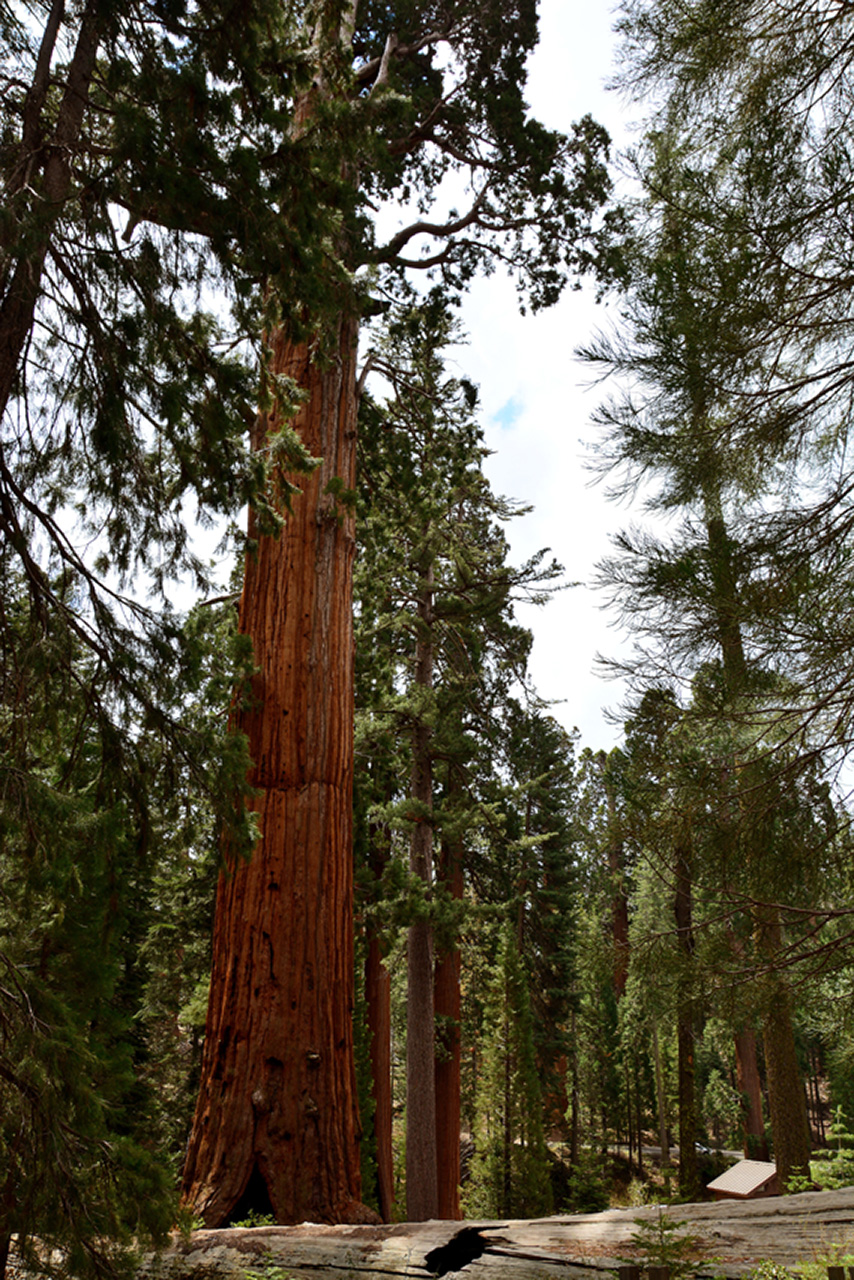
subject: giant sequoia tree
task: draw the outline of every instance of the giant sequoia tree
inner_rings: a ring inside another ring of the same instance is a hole
[[[263,280],[284,297],[315,277],[335,212],[336,163],[327,171],[285,127],[306,60],[278,2],[243,5],[239,48],[230,37],[230,6],[54,1],[48,4],[0,3],[0,183],[0,639],[4,746],[0,766],[3,896],[0,941],[5,992],[0,1024],[4,1058],[0,1262],[13,1234],[22,1250],[34,1234],[78,1275],[111,1266],[110,1234],[134,1231],[140,1213],[153,1226],[170,1211],[130,1141],[129,1037],[141,979],[125,982],[130,936],[139,934],[144,881],[157,846],[156,793],[170,775],[220,808],[238,848],[249,834],[232,801],[245,784],[247,758],[237,735],[225,741],[182,714],[202,672],[201,648],[162,599],[172,580],[184,575],[204,590],[205,568],[192,549],[183,512],[203,521],[233,515],[251,498],[262,518],[274,519],[264,495],[274,452],[305,457],[287,432],[261,457],[245,439],[257,395]],[[204,308],[213,284],[222,294],[216,320]],[[223,649],[218,658],[228,685],[240,679]]]
[[[301,293],[302,313],[285,317],[269,332],[267,374],[272,390],[295,387],[303,398],[298,412],[274,397],[269,414],[258,419],[253,446],[261,453],[282,422],[294,423],[305,446],[322,464],[305,484],[278,540],[252,522],[240,624],[253,643],[257,667],[252,700],[235,711],[255,763],[250,775],[262,841],[248,865],[232,857],[220,886],[203,1079],[185,1174],[185,1196],[212,1226],[224,1220],[242,1196],[273,1211],[279,1221],[345,1221],[360,1216],[358,1142],[352,1047],[352,577],[357,379],[354,359],[363,287],[346,279],[361,267],[434,269],[451,291],[463,286],[480,265],[504,260],[536,307],[555,300],[567,274],[608,258],[605,239],[590,224],[607,191],[604,133],[588,119],[567,140],[529,119],[523,97],[526,58],[536,39],[535,7],[526,0],[521,4],[353,5],[317,5],[295,18],[295,31],[308,33],[314,63],[312,84],[294,98],[290,134],[309,148],[334,124],[352,144],[338,171],[347,183],[340,222],[328,239],[327,298]],[[423,213],[381,245],[363,214],[378,200],[415,198]],[[427,217],[443,177],[454,169],[467,179],[464,208]]]

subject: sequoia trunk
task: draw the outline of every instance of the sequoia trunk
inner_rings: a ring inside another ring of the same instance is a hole
[[[333,358],[320,362],[309,345],[279,331],[272,340],[272,371],[293,379],[308,395],[294,422],[307,448],[324,462],[302,485],[279,539],[255,534],[257,549],[248,556],[240,612],[240,629],[252,639],[256,665],[252,704],[235,711],[236,727],[247,732],[253,765],[250,774],[261,837],[250,861],[232,861],[219,882],[213,948],[213,963],[200,1091],[185,1170],[184,1198],[211,1228],[225,1222],[236,1206],[271,1210],[279,1223],[364,1221],[368,1212],[359,1202],[359,1136],[353,1049],[352,816],[353,650],[351,601],[354,530],[352,513],[326,491],[333,476],[352,490],[355,478],[355,319],[341,315]],[[256,448],[264,448],[268,423],[259,421]]]

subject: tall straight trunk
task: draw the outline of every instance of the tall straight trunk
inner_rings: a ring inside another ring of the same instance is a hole
[[[661,1167],[668,1170],[670,1166],[670,1153],[668,1133],[666,1099],[664,1084],[664,1074],[657,1025],[654,1024],[652,1029],[657,1111],[658,1116],[659,1141],[661,1153]]]
[[[510,1023],[510,994],[508,986],[505,980],[504,997],[503,1033],[504,1049],[504,1074],[502,1166],[502,1187],[503,1203],[501,1207],[501,1214],[507,1216],[511,1211],[513,1184],[512,1156],[513,1144],[512,1117],[513,1108],[512,1089],[512,1031]]]
[[[689,1199],[695,1199],[700,1190],[696,1149],[697,1118],[694,1050],[695,1046],[695,1007],[693,969],[694,948],[692,892],[692,862],[690,845],[684,839],[676,849],[676,890],[674,906],[678,945],[681,955],[681,972],[678,983],[677,1006],[679,1141],[679,1180],[681,1193]]]
[[[810,1143],[805,1100],[793,1031],[788,989],[781,983],[775,999],[770,1002],[763,1024],[763,1037],[774,1148],[774,1157],[780,1184],[784,1189],[791,1175],[809,1176]]]
[[[434,1002],[436,1018],[442,1029],[442,1041],[437,1047],[435,1070],[437,1170],[438,1182],[438,1216],[443,1219],[462,1219],[459,1196],[460,1175],[461,1083],[461,995],[460,986],[461,958],[457,945],[437,956],[434,979]],[[456,900],[462,899],[464,887],[461,842],[443,840],[440,855],[439,878]]]
[[[766,1000],[763,1036],[772,1133],[778,1177],[783,1185],[791,1173],[808,1173],[809,1136],[803,1087],[795,1047],[788,982],[777,973],[768,984],[770,995]],[[704,494],[706,523],[723,666],[730,695],[737,698],[746,689],[748,672],[742,635],[736,570],[730,540],[723,516],[719,488],[709,483]],[[780,920],[772,907],[760,914],[757,930],[758,951],[773,962],[781,947]],[[757,846],[755,834],[748,827],[746,855],[754,884],[754,895],[760,898],[762,883],[761,852]]]
[[[433,982],[434,978],[433,933],[429,920],[421,919],[410,925],[408,937],[407,1024],[406,1185],[408,1221],[421,1221],[438,1217],[434,1018]],[[419,714],[413,732],[412,798],[415,803],[413,829],[410,844],[410,872],[429,888],[433,877],[433,829],[431,816],[433,783],[432,732],[427,719]],[[418,591],[415,684],[420,690],[433,687],[433,563],[428,559],[421,567],[421,580]]]
[[[568,1113],[570,1102],[567,1087],[569,1064],[567,1054],[560,1054],[544,1083],[543,1106],[544,1120],[547,1134],[559,1135],[561,1141],[566,1141],[569,1137],[569,1126]]]
[[[758,1063],[756,1036],[752,1028],[743,1026],[735,1035],[736,1068],[738,1089],[744,1101],[742,1114],[743,1150],[745,1158],[768,1161],[770,1158],[762,1111],[762,1094]]]
[[[633,1163],[634,1149],[634,1131],[632,1100],[631,1079],[627,1060],[624,1066],[626,1104],[626,1120],[628,1151],[628,1158],[629,1168],[631,1169]]]
[[[611,909],[614,962],[614,986],[617,1000],[621,999],[625,992],[628,975],[629,951],[629,919],[625,869],[625,848],[617,829],[617,816],[613,789],[609,784],[607,796],[611,831],[609,835],[608,852],[612,905]]]
[[[246,1194],[268,1204],[279,1223],[364,1221],[370,1213],[360,1203],[359,1137],[351,1015],[354,1001],[352,897],[353,643],[351,599],[354,531],[353,516],[325,491],[334,476],[352,490],[355,482],[355,318],[344,312],[339,318],[334,358],[319,362],[310,347],[279,331],[272,340],[272,372],[292,378],[308,395],[294,422],[305,444],[324,463],[311,477],[297,479],[303,489],[279,538],[258,535],[250,516],[250,535],[257,537],[257,550],[248,556],[240,612],[240,629],[252,639],[256,664],[252,705],[236,709],[236,727],[247,732],[253,765],[249,776],[261,837],[250,861],[230,859],[218,885],[211,982],[200,1090],[184,1174],[184,1198],[210,1227],[222,1224]],[[259,421],[254,446],[263,449],[268,424]]]
[[[637,1130],[638,1173],[642,1175],[643,1171],[643,1112],[642,1093],[638,1057],[634,1054],[635,1115]]]
[[[824,1145],[826,1138],[823,1110],[820,1088],[820,1082],[822,1074],[822,1064],[820,1052],[817,1048],[813,1048],[810,1053],[810,1075],[813,1092],[813,1101],[815,1120],[815,1133],[820,1144]]]
[[[579,1163],[580,1095],[578,1075],[577,1034],[577,1021],[576,1010],[573,1003],[571,1014],[571,1039],[570,1080],[570,1164],[573,1168]]]
[[[380,1214],[384,1222],[392,1221],[394,1204],[394,1169],[392,1135],[393,1119],[391,993],[391,977],[384,963],[382,942],[375,929],[368,925],[365,964],[365,993],[369,1034],[371,1070],[371,1087],[374,1106],[373,1124],[376,1159],[376,1191]],[[369,825],[368,861],[370,873],[378,890],[390,856],[391,836],[388,825],[373,820]],[[385,800],[391,801],[392,789],[390,784],[385,787]]]
[[[762,1030],[775,1161],[779,1183],[784,1190],[791,1175],[809,1176],[810,1141],[805,1097],[793,1030],[789,986],[783,975],[772,972],[768,980],[765,998],[765,1013]],[[777,909],[769,906],[764,909],[758,932],[758,950],[772,961],[782,946],[781,931]]]
[[[369,940],[365,966],[365,983],[370,1043],[372,1090],[374,1105],[374,1130],[377,1170],[377,1198],[381,1219],[387,1223],[392,1221],[394,1201],[393,1151],[392,1144],[391,1031],[391,977],[383,961],[379,939],[374,936]]]

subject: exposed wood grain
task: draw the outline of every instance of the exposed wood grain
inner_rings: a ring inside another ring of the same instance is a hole
[[[303,1226],[196,1232],[188,1243],[178,1243],[161,1258],[158,1275],[164,1280],[244,1280],[247,1269],[260,1273],[278,1266],[297,1280],[327,1273],[341,1280],[378,1280],[385,1276],[428,1277],[462,1273],[473,1280],[544,1280],[548,1276],[569,1280],[601,1280],[629,1250],[637,1219],[655,1220],[657,1207],[525,1221],[467,1223],[433,1222],[382,1227]],[[666,1211],[702,1240],[708,1261],[698,1263],[698,1275],[741,1276],[761,1258],[788,1264],[813,1258],[835,1243],[854,1250],[854,1187],[840,1191],[771,1198],[759,1201],[682,1205]]]

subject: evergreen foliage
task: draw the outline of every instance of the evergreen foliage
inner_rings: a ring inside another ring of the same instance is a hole
[[[532,1014],[526,973],[518,951],[513,922],[502,924],[497,941],[497,952],[485,999],[482,1059],[477,1098],[474,1134],[476,1151],[466,1192],[467,1215],[477,1217],[530,1217],[548,1215],[552,1207],[548,1162],[542,1122],[542,1098],[535,1057]]]

